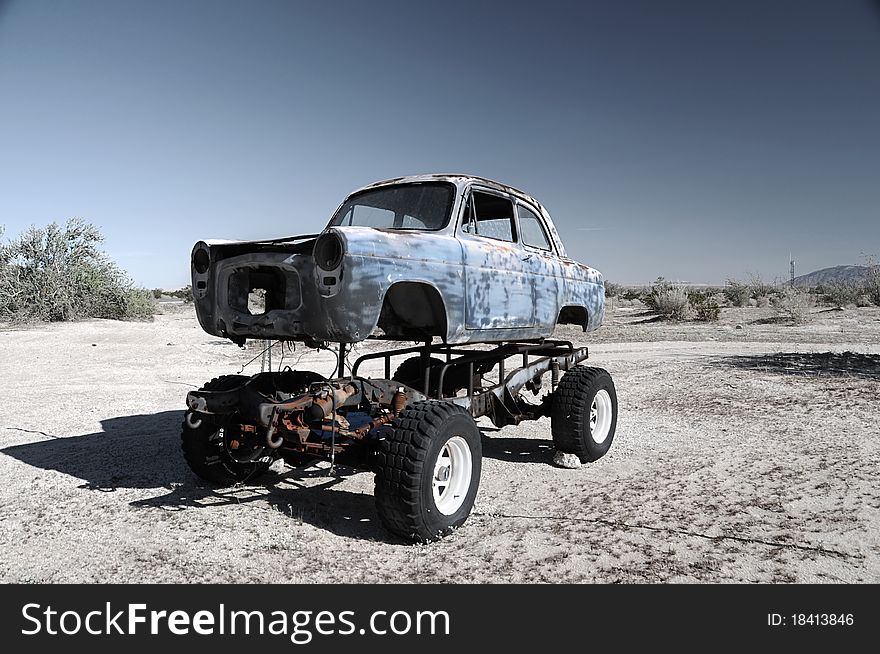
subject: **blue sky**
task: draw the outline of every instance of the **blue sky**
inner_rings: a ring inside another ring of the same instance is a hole
[[[859,261],[862,253],[880,253],[880,7],[861,0],[814,2],[457,2],[176,2],[0,0],[0,221],[9,237],[28,227],[79,216],[103,228],[106,250],[143,286],[177,287],[188,282],[188,252],[198,238],[257,238],[318,231],[347,192],[368,182],[404,174],[462,170],[522,187],[546,204],[572,256],[627,284],[658,277],[713,283],[754,272],[770,278],[787,276],[789,250],[795,254],[799,272]]]

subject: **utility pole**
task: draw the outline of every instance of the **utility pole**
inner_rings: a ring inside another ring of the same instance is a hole
[[[795,261],[792,257],[791,251],[790,253],[790,283],[791,287],[794,287],[795,273]]]

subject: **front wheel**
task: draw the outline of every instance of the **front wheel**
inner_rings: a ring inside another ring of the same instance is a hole
[[[214,417],[188,411],[182,424],[181,443],[185,459],[193,472],[203,479],[219,486],[227,486],[255,479],[267,471],[273,460],[272,454],[264,447],[248,445],[235,421],[228,419],[225,424],[214,422]],[[202,390],[219,391],[236,389],[249,379],[238,375],[226,375],[214,379],[203,386]]]
[[[616,430],[618,406],[615,386],[609,373],[605,369],[579,366],[575,366],[564,375],[553,395],[551,411],[551,431],[555,447],[559,451],[576,455],[582,463],[592,462],[602,457],[610,448]]]
[[[422,401],[410,404],[399,414],[379,444],[376,461],[375,498],[380,519],[388,530],[402,537],[419,542],[437,540],[463,524],[471,513],[479,485],[481,470],[481,446],[480,433],[470,413],[453,403],[438,401]]]

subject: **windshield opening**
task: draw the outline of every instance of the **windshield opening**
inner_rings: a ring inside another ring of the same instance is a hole
[[[349,197],[330,221],[330,226],[363,226],[384,229],[407,230],[439,230],[447,225],[455,195],[455,188],[453,184],[445,182],[432,183],[414,183],[397,185],[368,190]]]

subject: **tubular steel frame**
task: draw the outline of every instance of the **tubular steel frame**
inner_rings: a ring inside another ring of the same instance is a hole
[[[351,369],[351,376],[356,377],[363,361],[383,359],[385,379],[391,379],[391,358],[408,354],[419,354],[425,364],[432,354],[446,355],[446,362],[440,368],[424,365],[424,394],[431,399],[451,401],[466,408],[474,418],[492,413],[498,401],[516,421],[517,409],[514,399],[523,386],[551,371],[551,391],[555,389],[560,370],[566,370],[588,358],[588,348],[575,348],[571,342],[551,339],[536,342],[515,342],[501,344],[490,350],[479,351],[442,344],[427,343],[421,346],[363,354],[357,359]],[[464,370],[465,365],[468,375],[467,396],[444,395],[444,383],[450,370]],[[498,367],[499,384],[477,390],[474,386],[476,364],[491,364],[489,370]],[[522,364],[505,375],[505,363],[508,358],[522,356]],[[433,375],[437,380],[436,393],[431,393],[430,383]]]

